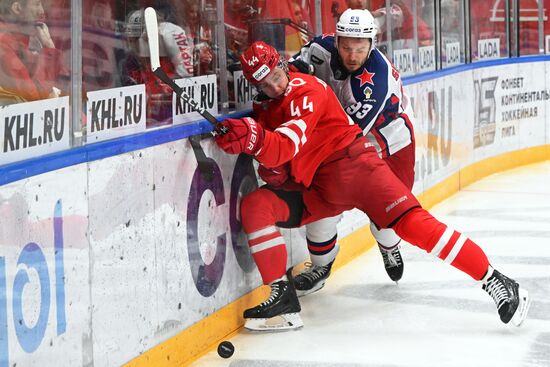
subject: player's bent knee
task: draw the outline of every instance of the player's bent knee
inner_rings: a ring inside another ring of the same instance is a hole
[[[277,200],[277,196],[268,190],[262,189],[258,189],[248,194],[241,200],[240,209],[242,226],[245,233],[250,233],[262,228],[275,224],[275,209],[273,204],[273,200]]]

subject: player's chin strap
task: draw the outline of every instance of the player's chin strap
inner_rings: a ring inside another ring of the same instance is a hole
[[[261,89],[256,87],[257,93],[255,97],[253,99],[253,103],[260,104],[263,102],[270,100],[271,98],[264,93]]]

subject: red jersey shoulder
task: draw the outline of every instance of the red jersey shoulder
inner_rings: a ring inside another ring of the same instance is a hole
[[[326,83],[314,76],[300,73],[294,73],[290,72],[289,75],[289,83],[287,88],[285,92],[285,96],[291,96],[294,94],[299,93],[301,94],[309,92],[311,93],[318,92],[324,93],[328,87]]]
[[[290,78],[288,86],[285,92],[285,100],[289,103],[293,100],[301,99],[303,97],[307,97],[311,101],[316,101],[323,103],[326,98],[327,86],[325,82],[313,76],[300,73],[290,73]]]
[[[285,93],[284,107],[286,118],[303,118],[307,115],[312,114],[318,115],[324,113],[327,104],[326,99],[327,93],[323,82],[313,76],[302,74],[290,75],[289,84]]]

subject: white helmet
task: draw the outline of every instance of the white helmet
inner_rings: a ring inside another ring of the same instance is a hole
[[[341,15],[336,25],[336,37],[343,36],[341,37],[364,38],[369,38],[373,44],[377,33],[377,27],[373,16],[368,10],[354,9],[346,9]]]
[[[143,17],[143,9],[130,12],[128,16],[125,25],[125,32],[127,37],[134,38],[138,38],[142,36],[144,30]]]

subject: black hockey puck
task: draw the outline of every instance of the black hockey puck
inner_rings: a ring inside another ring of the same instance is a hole
[[[222,341],[218,346],[217,351],[219,355],[223,358],[229,358],[233,355],[234,351],[234,346],[231,342],[227,341]]]

